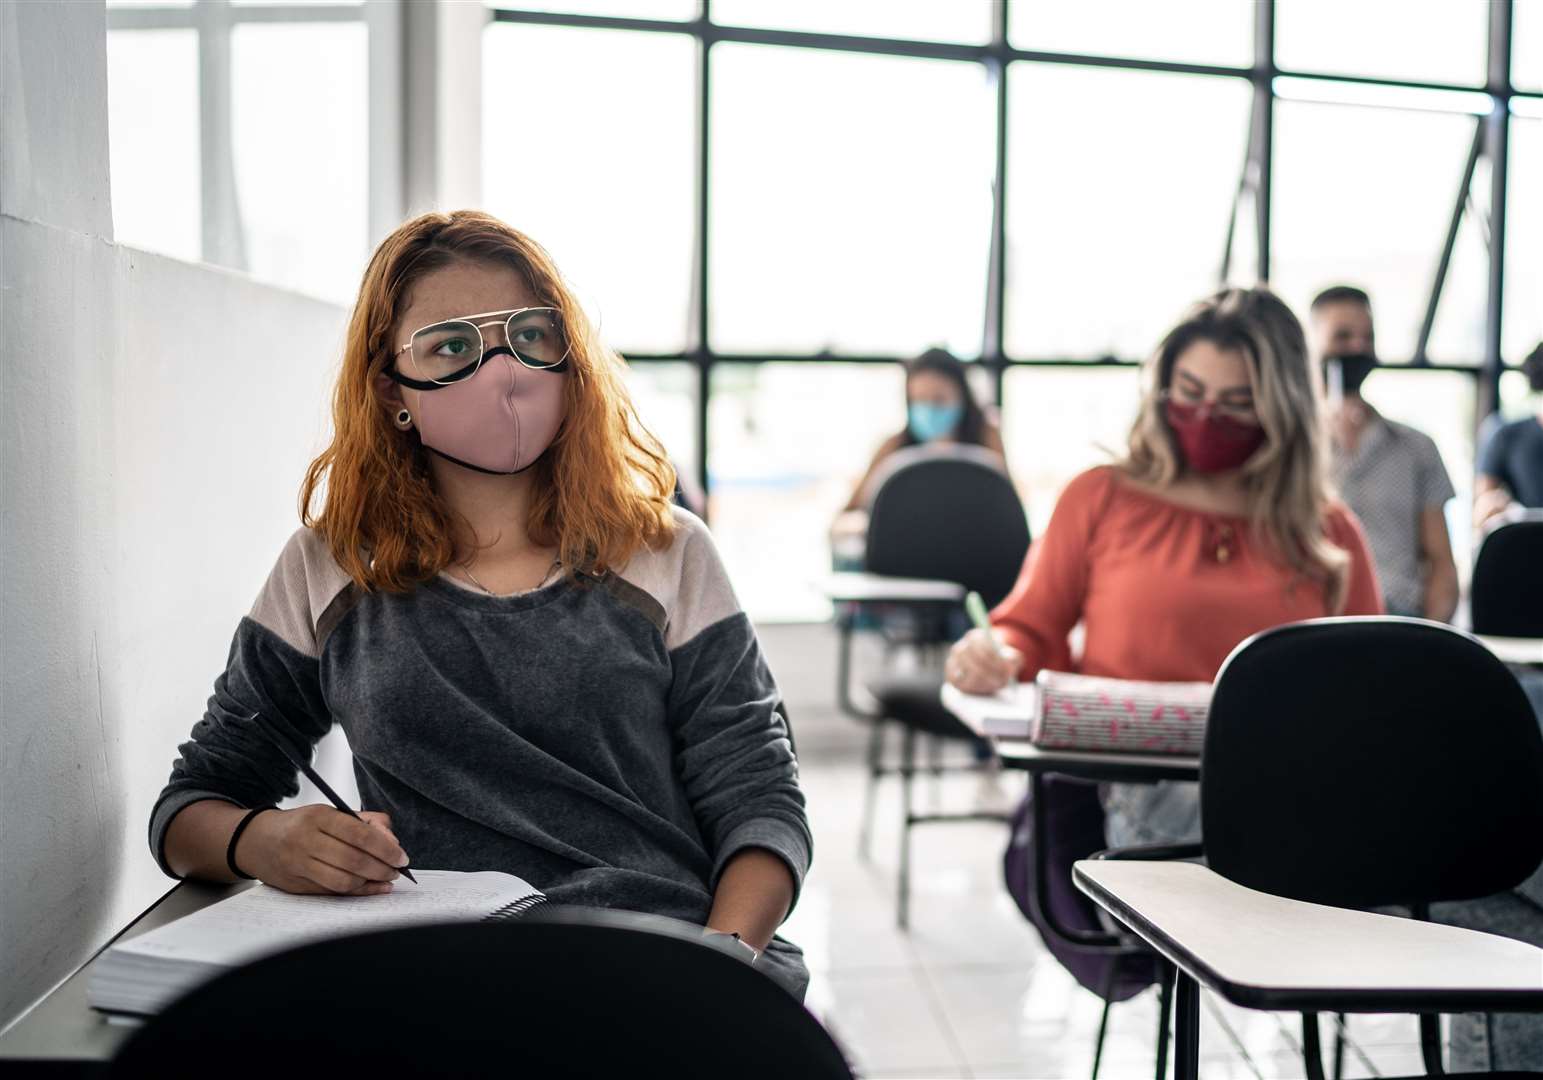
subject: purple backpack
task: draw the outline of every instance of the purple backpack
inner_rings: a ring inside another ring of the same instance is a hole
[[[1104,834],[1104,815],[1094,783],[1051,774],[1044,777],[1041,788],[1045,802],[1046,837],[1033,837],[1030,795],[1025,796],[1012,817],[1009,843],[1003,858],[1007,888],[1025,917],[1035,926],[1049,951],[1082,986],[1102,997],[1108,987],[1109,1001],[1126,1001],[1157,981],[1156,958],[1150,954],[1109,955],[1087,952],[1053,932],[1036,917],[1030,900],[1035,865],[1034,844],[1044,843],[1045,862],[1050,874],[1047,891],[1051,910],[1059,925],[1074,929],[1104,931],[1093,904],[1071,881],[1071,864],[1107,847]]]

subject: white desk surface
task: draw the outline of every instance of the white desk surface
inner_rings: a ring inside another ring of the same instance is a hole
[[[1245,888],[1198,864],[1182,862],[1087,860],[1074,863],[1074,878],[1079,888],[1121,919],[1120,906],[1140,916],[1178,947],[1228,983],[1265,990],[1300,991],[1340,989],[1356,992],[1533,992],[1543,1007],[1543,948],[1493,935],[1405,918],[1294,901]],[[1152,941],[1171,960],[1209,986],[1215,984],[1174,951]]]
[[[87,990],[95,957],[66,980],[0,1036],[0,1067],[6,1059],[53,1059],[105,1061],[113,1057],[121,1043],[137,1029],[137,1023],[112,1022],[88,1006]],[[114,940],[127,940],[257,884],[253,881],[222,885],[186,881],[175,887]]]
[[[1029,717],[1029,687],[1017,686],[996,695],[971,695],[945,683],[941,692],[941,703],[977,734],[990,739],[998,755],[1008,764],[1052,765],[1057,764],[1094,766],[1109,765],[1171,770],[1177,778],[1194,778],[1201,761],[1198,756],[1164,755],[1042,748],[1025,739],[1000,737],[986,734],[985,723],[988,718],[1013,719]]]
[[[1476,635],[1481,642],[1503,660],[1511,663],[1543,666],[1543,638],[1517,638]]]
[[[828,575],[815,582],[820,590],[829,598],[835,601],[898,602],[917,601],[962,602],[966,592],[963,586],[953,582],[930,579],[913,579],[855,572],[841,572]]]

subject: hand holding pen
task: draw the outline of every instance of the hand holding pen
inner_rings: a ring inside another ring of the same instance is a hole
[[[319,804],[258,814],[241,835],[232,854],[232,863],[245,873],[287,892],[371,895],[389,892],[399,874],[415,882],[407,866],[408,858],[390,828],[389,816],[376,812],[355,813],[258,712],[250,718],[258,730],[331,801],[336,810]]]
[[[965,605],[975,627],[952,647],[945,665],[945,677],[950,683],[967,694],[992,694],[1014,683],[1024,661],[1022,652],[1005,643],[990,625],[984,603],[976,592],[967,594]]]

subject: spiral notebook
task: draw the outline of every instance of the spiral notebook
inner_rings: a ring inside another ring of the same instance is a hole
[[[361,897],[292,894],[261,884],[148,932],[109,947],[94,965],[87,995],[90,1006],[103,1011],[152,1015],[193,987],[232,967],[308,942],[380,929],[452,921],[480,921],[514,918],[547,901],[547,897],[518,877],[497,871],[470,872],[415,870],[419,885],[401,882],[387,895]]]

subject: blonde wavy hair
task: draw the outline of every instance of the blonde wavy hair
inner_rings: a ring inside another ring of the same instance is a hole
[[[536,242],[496,218],[477,210],[424,214],[401,225],[377,247],[365,272],[347,331],[340,373],[333,393],[333,441],[309,466],[300,494],[301,520],[324,536],[339,565],[364,589],[403,593],[442,570],[454,557],[452,523],[459,517],[433,488],[427,454],[415,430],[397,430],[374,384],[394,354],[391,330],[413,284],[435,270],[463,260],[501,263],[520,272],[541,305],[559,310],[570,348],[563,423],[548,452],[536,464],[527,528],[534,543],[555,547],[566,569],[621,567],[641,546],[666,547],[675,529],[671,501],[677,476],[661,444],[641,425],[623,380],[624,360],[603,345],[549,255]],[[324,484],[326,493],[319,513],[312,510]]]
[[[1184,460],[1176,438],[1165,418],[1161,394],[1169,388],[1176,359],[1196,341],[1207,341],[1222,349],[1237,350],[1246,360],[1256,409],[1267,440],[1241,467],[1251,528],[1273,557],[1302,576],[1321,584],[1331,612],[1342,611],[1348,586],[1348,555],[1327,538],[1323,519],[1332,494],[1327,477],[1327,453],[1319,387],[1310,367],[1302,325],[1284,302],[1266,287],[1225,289],[1195,304],[1164,338],[1143,368],[1143,398],[1130,434],[1127,454],[1118,464],[1133,480],[1166,488],[1185,473]]]

